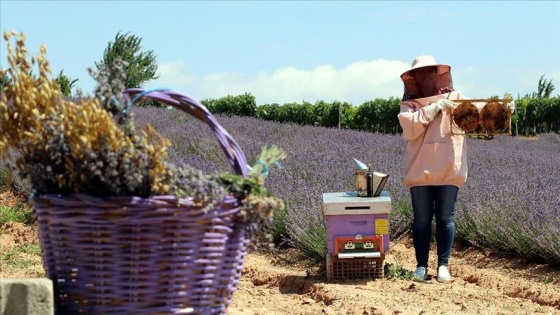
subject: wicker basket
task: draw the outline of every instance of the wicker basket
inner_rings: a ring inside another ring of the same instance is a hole
[[[241,201],[234,196],[228,196],[219,202],[209,211],[205,211],[188,199],[179,199],[172,196],[155,196],[150,198],[130,197],[97,198],[87,194],[51,195],[31,196],[36,213],[46,275],[54,282],[55,306],[57,314],[225,314],[239,280],[249,238],[247,223],[238,220],[237,215],[241,209]],[[245,155],[234,140],[217,122],[204,106],[184,95],[169,91],[144,91],[140,89],[126,90],[127,95],[158,100],[185,111],[201,120],[211,127],[236,173],[245,176],[247,171]]]

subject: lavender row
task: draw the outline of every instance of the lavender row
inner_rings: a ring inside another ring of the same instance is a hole
[[[325,224],[321,212],[323,192],[354,191],[354,166],[352,158],[371,164],[373,169],[390,175],[386,188],[391,194],[393,205],[391,216],[391,237],[410,232],[411,212],[409,193],[402,183],[404,177],[403,160],[406,142],[400,136],[278,123],[247,117],[216,116],[221,124],[238,141],[251,164],[262,146],[275,144],[288,152],[288,159],[282,163],[282,170],[273,170],[267,182],[268,188],[278,197],[284,199],[287,205],[286,229],[293,244],[320,257],[326,252],[325,235]],[[537,140],[498,136],[491,141],[469,139],[469,179],[460,192],[457,207],[458,236],[475,244],[509,252],[539,257],[551,262],[560,262],[560,135],[543,133]],[[206,126],[181,111],[149,108],[135,108],[136,121],[138,125],[149,122],[174,143],[170,156],[174,163],[187,163],[208,173],[230,171],[229,167],[217,142]]]

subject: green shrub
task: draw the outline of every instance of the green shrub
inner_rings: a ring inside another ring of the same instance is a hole
[[[412,280],[414,275],[415,274],[411,271],[406,269],[398,262],[395,264],[389,263],[385,263],[384,268],[384,274],[386,278],[391,279]]]
[[[17,222],[25,224],[30,224],[34,221],[34,217],[32,208],[28,205],[24,204],[21,204],[15,207],[11,207],[0,205],[0,224],[8,222]]]
[[[283,210],[275,211],[273,215],[272,222],[268,224],[263,227],[263,232],[269,236],[272,243],[276,246],[281,246],[287,243],[288,235],[286,220],[286,209]]]

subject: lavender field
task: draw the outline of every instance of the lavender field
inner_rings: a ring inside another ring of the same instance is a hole
[[[275,144],[288,152],[288,159],[282,162],[283,169],[273,169],[267,180],[268,189],[287,203],[286,215],[278,215],[273,233],[283,233],[291,243],[311,258],[322,260],[326,251],[326,226],[321,212],[323,192],[354,191],[354,166],[352,157],[371,164],[373,169],[390,175],[386,188],[392,196],[392,211],[390,221],[390,233],[393,238],[410,232],[411,224],[411,208],[408,190],[402,184],[404,176],[403,159],[406,142],[398,135],[375,134],[350,130],[331,129],[272,122],[245,117],[216,116],[220,123],[238,142],[246,154],[249,164],[253,163],[262,146]],[[560,134],[541,134],[537,138],[527,139],[499,136],[491,140],[468,139],[469,151],[469,179],[459,193],[457,209],[457,237],[473,244],[560,265]],[[136,123],[140,127],[149,122],[174,143],[170,156],[172,162],[189,164],[208,173],[231,171],[217,142],[206,125],[178,110],[138,106],[134,110]]]

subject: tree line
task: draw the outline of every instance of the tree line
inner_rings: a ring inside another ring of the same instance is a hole
[[[208,99],[200,101],[214,114],[222,114],[230,116],[248,116],[260,119],[285,123],[293,123],[301,125],[308,125],[332,128],[352,129],[364,131],[395,134],[403,132],[397,118],[400,109],[400,99],[395,97],[384,99],[377,98],[357,106],[344,102],[332,102],[318,101],[313,104],[309,102],[280,104],[265,104],[257,106],[255,97],[249,93],[236,96],[229,95],[218,99]],[[547,98],[526,96],[515,100],[516,110],[512,118],[512,134],[531,136],[539,133],[560,132],[560,97]]]

